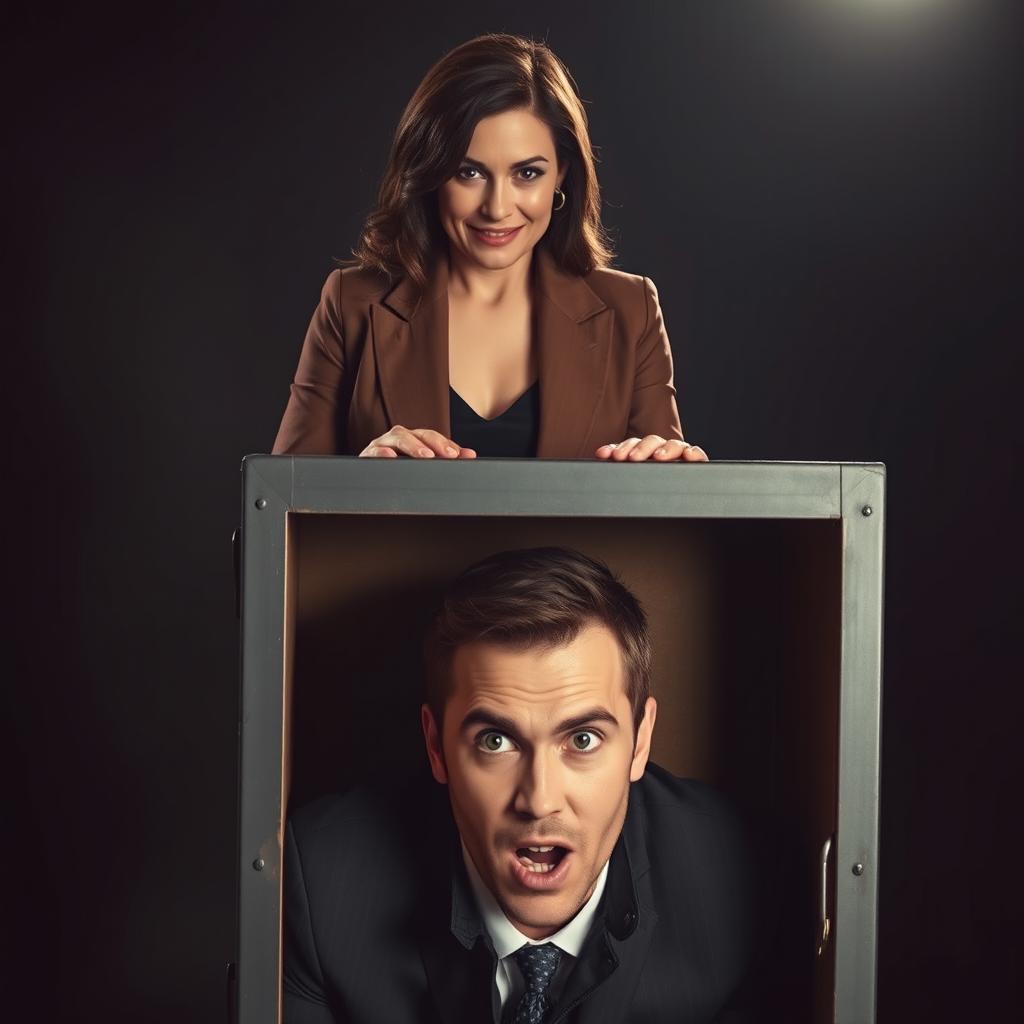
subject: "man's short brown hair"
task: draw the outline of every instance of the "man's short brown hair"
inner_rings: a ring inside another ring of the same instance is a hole
[[[440,727],[450,685],[450,667],[454,653],[460,646],[479,641],[520,649],[558,647],[572,642],[584,627],[595,623],[608,627],[619,643],[626,679],[626,692],[631,704],[635,737],[650,693],[651,649],[646,617],[637,598],[613,574],[604,563],[570,548],[539,547],[499,552],[467,568],[449,587],[427,633],[424,652],[427,703]]]

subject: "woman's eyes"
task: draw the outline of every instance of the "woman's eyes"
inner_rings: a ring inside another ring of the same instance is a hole
[[[525,167],[518,170],[521,175],[532,175],[529,177],[523,179],[528,182],[537,180],[546,173],[541,169],[536,167]],[[480,173],[478,168],[466,165],[457,172],[457,176],[464,180],[473,180],[468,175],[471,173]]]
[[[569,738],[569,748],[572,753],[584,753],[598,749],[604,739],[594,730],[582,730],[572,734]],[[478,748],[487,753],[503,753],[515,748],[509,736],[493,731],[482,733],[477,741]]]

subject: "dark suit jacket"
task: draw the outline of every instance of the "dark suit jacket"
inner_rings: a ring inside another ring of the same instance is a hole
[[[448,260],[438,260],[422,293],[405,277],[390,287],[383,275],[353,267],[330,273],[305,338],[288,403],[272,450],[276,454],[359,454],[370,442],[397,424],[410,428],[433,428],[450,438],[448,351]],[[655,287],[649,279],[610,269],[597,269],[582,277],[561,271],[542,244],[533,253],[534,286],[541,406],[537,456],[547,458],[590,458],[599,445],[654,433],[670,439],[683,437],[675,401],[671,352]]]
[[[473,898],[444,788],[433,784],[425,795],[418,789],[390,801],[364,790],[315,802],[294,815],[286,829],[284,1024],[481,1024],[497,1020],[496,959]],[[568,1024],[708,1024],[724,1011],[747,965],[752,936],[753,898],[746,849],[735,820],[712,789],[649,764],[645,777],[631,786],[626,822],[611,857],[607,884],[593,925],[550,1020]]]

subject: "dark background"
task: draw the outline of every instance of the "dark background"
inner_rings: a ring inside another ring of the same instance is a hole
[[[1021,18],[986,0],[853,0],[495,5],[461,1],[420,7],[348,3],[192,11],[176,5],[9,14],[5,27],[4,315],[9,426],[8,590],[17,606],[5,694],[9,716],[3,1006],[30,1000],[33,1020],[223,1021],[224,964],[233,955],[238,651],[229,539],[238,518],[241,456],[270,450],[305,327],[334,258],[347,256],[372,201],[398,115],[421,76],[446,50],[481,31],[508,30],[545,38],[571,69],[587,102],[618,265],[657,282],[676,357],[683,428],[716,459],[881,460],[889,466],[878,1021],[969,1021],[1008,1007],[1021,971],[1020,758],[1019,542],[1009,500],[1018,465],[1021,310]]]

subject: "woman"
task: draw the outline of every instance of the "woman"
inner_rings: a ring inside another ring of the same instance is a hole
[[[653,282],[607,267],[611,255],[600,219],[599,189],[583,106],[566,69],[544,44],[505,34],[489,34],[465,42],[430,69],[400,119],[378,200],[349,267],[331,272],[309,328],[273,452],[285,454],[357,454],[368,457],[467,458],[482,456],[707,461],[704,451],[683,441],[675,400],[670,349]]]

